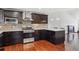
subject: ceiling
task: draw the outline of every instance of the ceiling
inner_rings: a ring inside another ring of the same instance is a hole
[[[10,10],[21,11],[27,11],[39,13],[45,14],[49,14],[54,12],[58,12],[67,11],[71,11],[79,8],[2,8],[6,10]]]

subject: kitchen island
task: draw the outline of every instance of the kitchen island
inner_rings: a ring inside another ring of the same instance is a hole
[[[64,43],[65,39],[65,30],[63,29],[35,29],[35,41],[37,41],[41,39],[42,40],[46,40],[50,42],[55,44],[59,44]]]

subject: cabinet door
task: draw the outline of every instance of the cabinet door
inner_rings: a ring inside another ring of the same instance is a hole
[[[6,45],[10,45],[11,43],[11,36],[9,32],[3,32],[3,43],[4,41],[3,45],[5,46]]]
[[[40,18],[37,14],[32,13],[32,19],[33,19],[32,23],[39,23],[40,21],[39,22]]]
[[[34,36],[35,40],[36,41],[40,40],[40,35],[39,30],[35,30]]]
[[[0,23],[3,23],[4,21],[4,11],[2,10],[0,10]]]
[[[35,33],[35,38],[36,42],[38,40],[47,40],[48,35],[47,37],[47,31],[45,30],[36,30]]]
[[[11,42],[14,44],[19,43],[23,43],[23,32],[21,31],[13,31],[15,32],[11,32]]]
[[[48,40],[49,42],[53,42],[55,40],[54,36],[55,38],[55,32],[52,31],[48,31]]]
[[[46,15],[40,15],[41,24],[42,23],[47,23],[48,16]]]
[[[47,40],[47,31],[45,30],[40,30],[40,39],[43,40]]]

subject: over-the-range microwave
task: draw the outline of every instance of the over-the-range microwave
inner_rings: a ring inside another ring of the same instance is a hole
[[[9,17],[5,17],[5,23],[8,24],[6,23],[18,24],[18,19],[17,18]]]

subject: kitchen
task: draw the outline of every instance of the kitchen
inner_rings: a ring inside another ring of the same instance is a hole
[[[3,59],[35,59],[53,59],[51,58],[58,59],[68,59],[68,58],[72,59],[79,58],[78,55],[79,55],[78,50],[79,52],[79,5],[79,1],[75,0],[43,0],[1,0],[0,7],[0,58]]]
[[[44,12],[44,11],[41,12],[39,8],[36,8],[35,10],[31,8],[32,9],[26,8],[28,9],[24,9],[8,8],[2,8],[4,9],[0,9],[0,24],[1,22],[0,27],[0,42],[1,50],[8,50],[9,52],[9,48],[7,47],[11,47],[11,45],[13,46],[17,44],[22,44],[17,46],[20,46],[19,50],[20,48],[23,52],[24,51],[23,48],[24,45],[24,48],[26,52],[28,49],[25,49],[26,48],[28,48],[28,46],[30,47],[32,43],[33,47],[35,46],[34,45],[37,45],[37,43],[39,43],[38,45],[43,44],[41,45],[43,46],[39,46],[40,47],[43,47],[43,49],[42,48],[38,49],[37,50],[37,51],[41,50],[45,49],[44,50],[50,50],[48,51],[52,50],[51,51],[55,50],[59,51],[60,50],[64,50],[65,46],[64,48],[65,36],[65,28],[63,27],[53,26],[50,30],[49,26],[50,26],[49,22],[48,18],[49,20],[49,15],[45,13],[41,13]],[[42,40],[45,40],[48,44],[49,42],[48,46],[47,44],[44,45],[45,42]],[[51,46],[52,44],[53,46],[53,47],[49,49],[46,49]],[[61,18],[56,18],[57,21],[61,20],[59,19]],[[60,49],[56,49],[59,47],[60,47]],[[50,20],[53,21],[53,19]],[[33,48],[33,51],[34,49],[36,48]],[[49,47],[44,47],[47,46]],[[38,46],[36,46],[37,48]],[[35,11],[36,10],[38,11]],[[15,52],[15,49],[14,50]]]

